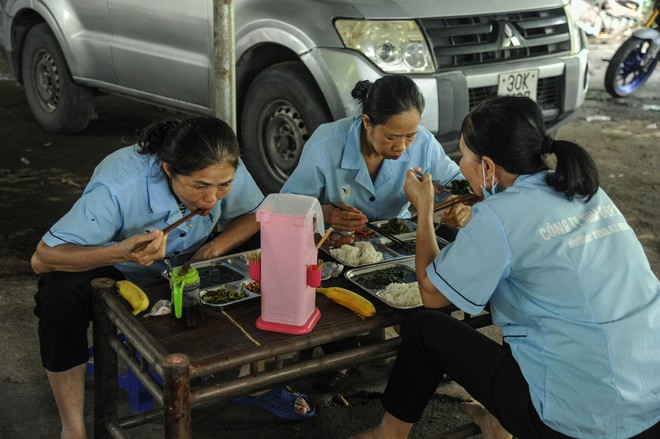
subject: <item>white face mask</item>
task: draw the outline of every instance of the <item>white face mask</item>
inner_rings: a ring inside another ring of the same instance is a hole
[[[498,184],[495,180],[495,175],[492,176],[491,181],[491,188],[489,191],[486,187],[486,183],[485,168],[483,158],[482,161],[482,168],[483,184],[479,187],[481,187],[484,199],[486,199],[498,192]]]

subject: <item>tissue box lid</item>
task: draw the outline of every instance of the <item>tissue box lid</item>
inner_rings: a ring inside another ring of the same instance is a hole
[[[315,227],[315,231],[322,235],[325,233],[324,226],[323,214],[320,203],[316,198],[304,195],[275,193],[268,195],[262,203],[257,213],[257,221],[261,222],[266,221],[269,215],[282,215],[296,217],[306,218],[316,217]]]

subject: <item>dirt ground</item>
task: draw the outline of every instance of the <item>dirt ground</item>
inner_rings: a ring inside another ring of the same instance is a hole
[[[97,118],[84,133],[77,135],[57,135],[45,132],[35,124],[27,107],[21,86],[12,80],[4,66],[0,64],[0,206],[0,280],[0,348],[4,357],[0,364],[0,392],[4,397],[0,409],[0,428],[3,437],[22,439],[58,437],[59,421],[38,355],[36,320],[32,314],[33,298],[37,279],[30,270],[29,259],[40,237],[71,205],[79,195],[97,162],[108,153],[133,142],[141,128],[170,114],[148,106],[110,96],[97,97]],[[656,71],[648,84],[634,97],[614,100],[603,91],[604,59],[608,59],[619,42],[591,41],[589,98],[578,119],[561,130],[558,137],[575,141],[588,148],[599,166],[602,186],[610,195],[628,220],[643,245],[656,276],[660,271],[660,73]],[[318,406],[316,417],[303,423],[286,423],[254,411],[247,413],[228,404],[219,404],[193,412],[194,437],[261,438],[344,437],[375,424],[382,414],[378,398],[384,387],[390,365],[365,365],[360,375],[352,378],[350,391],[345,394],[351,407],[340,405],[328,395],[316,394],[307,379],[293,384],[309,394]],[[443,431],[467,423],[467,418],[457,410],[456,398],[462,395],[453,385],[442,385],[411,437],[436,437]],[[149,438],[162,437],[162,427],[156,423],[129,432],[129,437]],[[91,399],[92,379],[87,386],[87,420],[90,427],[93,421]]]

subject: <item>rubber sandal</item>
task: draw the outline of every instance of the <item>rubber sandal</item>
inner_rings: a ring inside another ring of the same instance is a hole
[[[307,395],[294,391],[289,386],[278,386],[259,396],[238,396],[231,399],[232,403],[242,406],[249,407],[257,407],[269,412],[282,419],[300,421],[307,419],[314,415],[315,409],[309,402]],[[295,411],[295,403],[299,398],[304,398],[308,403],[310,410],[304,415],[297,414]]]

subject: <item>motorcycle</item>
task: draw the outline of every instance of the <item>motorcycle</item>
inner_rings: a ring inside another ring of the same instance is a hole
[[[655,0],[651,15],[644,23],[644,27],[637,30],[617,49],[609,62],[605,75],[605,90],[614,97],[625,97],[630,95],[640,88],[651,75],[658,62],[658,55],[660,51],[660,0]]]

